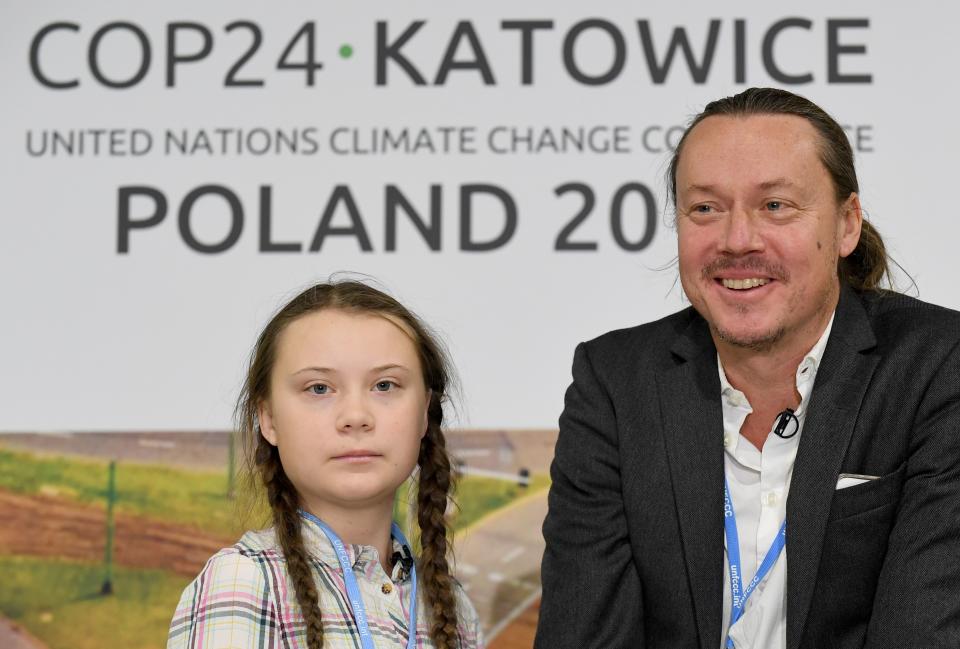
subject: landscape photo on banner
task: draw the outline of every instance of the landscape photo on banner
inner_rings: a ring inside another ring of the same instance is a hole
[[[897,260],[899,287],[930,302],[960,309],[953,278],[960,264],[952,249],[960,224],[928,197],[951,185],[959,142],[950,30],[959,9],[813,1],[796,12],[756,1],[720,8],[701,1],[663,5],[488,2],[471,7],[439,2],[325,4],[176,1],[163,3],[36,3],[1,7],[0,76],[5,83],[0,139],[0,173],[7,179],[0,254],[6,316],[0,322],[0,560],[9,585],[0,590],[0,647],[162,647],[179,594],[215,550],[234,543],[244,528],[235,503],[239,451],[233,441],[233,409],[254,339],[274,311],[304,287],[331,278],[359,278],[393,294],[431,325],[449,347],[460,385],[449,413],[449,447],[462,475],[451,520],[458,534],[453,567],[479,612],[489,647],[530,647],[536,620],[550,464],[574,347],[606,331],[654,320],[687,305],[677,282],[675,233],[663,175],[685,125],[708,101],[754,86],[779,86],[817,101],[844,126],[856,155],[863,204]],[[397,500],[396,517],[412,530],[405,488]]]

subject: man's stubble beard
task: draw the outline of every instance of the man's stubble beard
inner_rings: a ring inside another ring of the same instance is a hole
[[[714,323],[708,321],[710,329],[717,339],[733,346],[759,353],[766,353],[773,349],[788,334],[784,323],[779,323],[771,330],[750,336],[737,336],[734,332],[717,327]],[[819,305],[815,312],[815,316],[823,316],[829,311],[833,296],[835,284],[828,284],[817,297]],[[792,297],[788,305],[787,313],[791,312],[804,302],[805,292]],[[747,307],[738,307],[738,312],[745,315],[748,311]]]

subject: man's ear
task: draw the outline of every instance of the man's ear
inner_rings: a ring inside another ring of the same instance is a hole
[[[257,411],[257,415],[259,424],[259,432],[267,442],[274,446],[277,446],[277,437],[272,416],[272,412],[269,404],[266,400],[259,404]]]
[[[855,250],[860,238],[863,220],[861,207],[858,195],[852,192],[848,198],[841,207],[839,230],[839,240],[838,251],[840,257],[847,257]]]

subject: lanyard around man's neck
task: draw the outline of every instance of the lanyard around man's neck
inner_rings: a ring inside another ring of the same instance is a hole
[[[724,521],[731,589],[731,615],[730,628],[734,625],[744,613],[746,602],[749,596],[770,571],[785,547],[786,537],[786,519],[782,523],[777,535],[767,552],[754,577],[746,587],[742,588],[742,571],[740,557],[739,540],[735,515],[728,485],[725,478],[724,503]],[[729,636],[729,631],[724,645],[729,649],[733,649],[735,645]]]

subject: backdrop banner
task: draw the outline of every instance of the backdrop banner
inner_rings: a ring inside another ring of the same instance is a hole
[[[676,276],[672,208],[665,204],[664,171],[686,121],[708,101],[756,85],[782,86],[819,102],[844,125],[857,154],[864,206],[925,299],[958,308],[956,239],[960,223],[930,196],[952,185],[959,143],[952,29],[960,12],[956,7],[810,2],[799,13],[756,1],[721,7],[684,2],[645,6],[609,2],[586,9],[576,3],[491,1],[472,6],[447,3],[198,3],[51,2],[4,5],[0,65],[4,86],[0,163],[5,184],[0,260],[5,290],[0,342],[3,431],[227,429],[245,358],[259,328],[277,306],[306,284],[344,271],[369,275],[421,314],[449,342],[465,394],[460,426],[538,428],[555,427],[575,343],[607,330],[655,319],[684,305]]]

